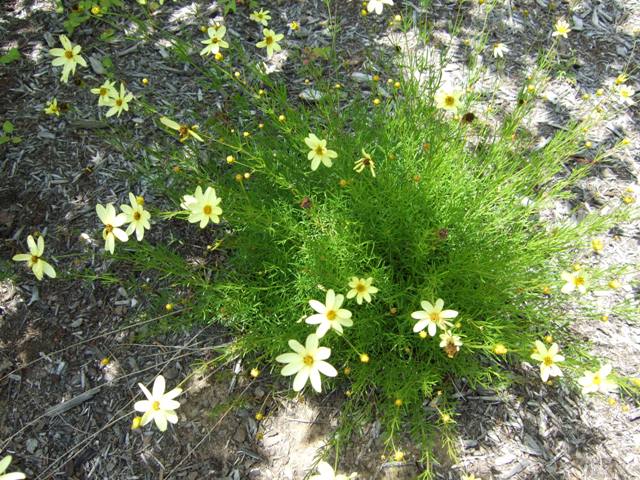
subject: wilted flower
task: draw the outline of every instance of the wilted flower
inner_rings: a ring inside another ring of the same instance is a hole
[[[308,159],[311,160],[311,168],[314,172],[318,168],[321,162],[328,167],[332,167],[332,158],[337,158],[338,155],[335,151],[326,149],[327,141],[324,139],[320,140],[315,134],[311,133],[304,140],[306,144],[310,149],[308,155]]]
[[[100,204],[96,204],[96,211],[99,218],[105,226],[103,230],[103,238],[105,241],[105,250],[113,254],[114,252],[116,238],[121,241],[124,242],[128,241],[128,235],[120,227],[126,223],[127,217],[124,213],[116,214],[116,208],[110,203],[105,207]]]
[[[126,221],[129,225],[126,231],[127,235],[129,235],[135,231],[137,240],[140,241],[143,239],[145,229],[150,229],[150,225],[149,221],[150,217],[150,213],[143,208],[144,200],[140,197],[136,197],[133,193],[129,193],[130,206],[125,204],[120,206],[121,209],[126,216]]]
[[[509,50],[507,46],[503,43],[498,42],[494,44],[493,49],[493,54],[494,58],[504,58],[504,54],[509,52]]]
[[[531,358],[540,362],[540,375],[543,382],[546,382],[550,377],[563,375],[561,370],[556,364],[556,362],[564,361],[564,356],[558,354],[559,350],[559,347],[555,342],[547,349],[543,342],[537,340],[535,341],[536,351],[531,356]]]
[[[128,111],[129,109],[128,103],[133,99],[133,93],[126,91],[123,82],[120,86],[120,91],[115,95],[106,99],[105,106],[111,107],[106,114],[106,118],[117,114],[118,118],[123,111]]]
[[[371,294],[374,294],[378,292],[377,288],[372,286],[373,278],[371,277],[364,279],[365,278],[352,277],[348,285],[351,289],[347,294],[347,298],[351,298],[356,297],[356,300],[359,305],[365,300],[369,303],[371,302]]]
[[[44,114],[45,113],[49,115],[53,115],[60,116],[60,110],[58,106],[57,99],[54,97],[53,99],[47,102],[47,106],[44,110]]]
[[[318,338],[322,338],[330,329],[334,329],[341,334],[343,331],[343,326],[350,327],[354,324],[351,319],[352,313],[348,310],[340,308],[344,300],[344,296],[340,294],[336,295],[332,289],[329,289],[326,294],[325,305],[316,300],[310,300],[309,304],[317,313],[306,318],[305,322],[308,324],[319,324],[316,333]]]
[[[427,301],[421,301],[422,310],[413,312],[411,315],[412,318],[419,320],[413,327],[413,331],[416,333],[421,331],[428,327],[428,332],[431,337],[435,336],[437,329],[445,330],[453,326],[453,324],[447,320],[457,317],[458,312],[453,310],[443,310],[444,302],[442,299],[437,299],[434,305]]]
[[[254,21],[264,26],[268,26],[268,21],[271,19],[270,12],[266,10],[261,9],[260,11],[255,11],[251,13],[249,18]]]
[[[118,92],[115,87],[115,82],[113,81],[106,80],[100,87],[91,89],[91,93],[97,94],[99,96],[98,101],[98,106],[107,106],[110,104],[108,102],[109,98],[115,98],[118,96]]]
[[[191,127],[183,124],[178,124],[178,123],[164,116],[160,118],[160,122],[164,125],[170,128],[179,132],[179,141],[183,143],[190,137],[192,137],[197,140],[203,142],[202,138],[196,131],[198,127],[196,124]]]
[[[182,393],[182,388],[175,388],[165,394],[165,380],[161,374],[155,379],[151,393],[142,383],[138,384],[140,388],[148,400],[137,401],[134,405],[134,409],[139,412],[144,412],[141,421],[141,425],[143,426],[154,420],[159,430],[164,432],[167,428],[167,422],[174,424],[178,422],[178,417],[175,411],[181,404],[174,399]]]
[[[216,192],[212,187],[208,187],[203,194],[201,187],[198,185],[193,195],[187,195],[183,196],[183,201],[180,207],[190,212],[188,219],[189,223],[200,223],[200,228],[205,228],[209,221],[215,223],[219,223],[222,210],[219,206],[221,199],[216,196]]]
[[[214,26],[208,26],[207,33],[209,38],[200,42],[206,45],[201,51],[199,55],[218,54],[221,48],[228,48],[229,45],[223,38],[226,32],[226,27],[221,25]]]
[[[393,0],[369,0],[367,4],[367,10],[369,13],[374,12],[379,15],[382,14],[384,6],[385,5],[393,6]]]
[[[282,48],[278,42],[284,38],[284,34],[277,34],[272,30],[264,28],[263,33],[264,37],[263,40],[257,43],[255,47],[262,48],[266,48],[267,52],[267,57],[270,58],[273,56],[274,52],[278,52],[282,50]]]
[[[441,340],[439,346],[444,349],[445,352],[449,358],[453,358],[459,351],[463,343],[458,335],[453,335],[451,331],[448,330],[439,336]]]
[[[578,383],[582,386],[582,393],[585,394],[600,392],[606,394],[616,390],[618,388],[617,384],[609,380],[607,377],[611,372],[612,368],[611,364],[606,364],[597,371],[596,372],[586,371],[582,377],[578,379]]]
[[[19,472],[5,473],[10,464],[12,460],[12,456],[7,454],[0,462],[0,480],[21,480],[26,478],[26,474]]]
[[[13,255],[12,261],[26,261],[29,268],[31,268],[34,274],[38,280],[42,280],[45,274],[51,278],[56,278],[56,272],[52,266],[41,258],[44,252],[45,244],[43,236],[38,236],[37,243],[30,234],[27,239],[27,243],[29,248],[29,253]]]
[[[56,48],[49,50],[50,55],[57,57],[52,62],[52,66],[63,66],[62,76],[61,79],[64,83],[68,82],[69,74],[75,74],[75,71],[78,64],[87,68],[87,64],[83,57],[79,54],[82,48],[78,45],[73,46],[72,44],[66,35],[60,35],[59,39],[63,46],[63,48]]]
[[[362,157],[356,161],[353,168],[357,173],[361,173],[367,166],[370,170],[372,177],[376,177],[375,168],[375,163],[370,154],[369,154],[362,148],[362,153],[363,157]]]
[[[321,392],[321,380],[320,373],[332,377],[338,376],[335,368],[325,361],[331,356],[331,349],[326,347],[319,347],[319,340],[317,334],[310,334],[307,338],[304,346],[295,340],[289,340],[288,344],[294,352],[282,354],[276,357],[276,361],[282,363],[287,363],[280,372],[284,376],[296,375],[293,382],[293,390],[298,391],[303,389],[309,379],[312,386],[317,392]]]
[[[554,26],[555,30],[552,34],[552,37],[560,36],[564,38],[568,38],[568,34],[571,30],[569,23],[563,18],[559,18],[556,22]]]

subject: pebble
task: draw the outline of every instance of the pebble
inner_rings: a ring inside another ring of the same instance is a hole
[[[32,454],[34,453],[38,446],[38,442],[35,438],[30,438],[26,440],[25,445],[26,448],[29,453]]]

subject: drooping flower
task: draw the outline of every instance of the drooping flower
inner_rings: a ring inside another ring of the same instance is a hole
[[[119,227],[125,224],[127,220],[127,216],[124,213],[116,214],[116,208],[110,203],[105,206],[98,204],[96,206],[96,211],[99,218],[105,226],[103,230],[103,238],[105,241],[105,250],[113,254],[114,252],[116,238],[121,241],[124,242],[128,241],[128,236],[126,232]]]
[[[427,301],[421,301],[422,310],[416,311],[411,314],[411,317],[419,321],[413,326],[413,331],[417,333],[423,330],[427,327],[430,336],[435,336],[437,329],[445,330],[452,327],[454,325],[447,319],[452,319],[458,316],[458,312],[453,310],[443,310],[444,302],[442,299],[437,299],[434,305]]]
[[[327,142],[325,139],[319,139],[315,134],[311,133],[304,140],[306,144],[310,149],[308,155],[308,159],[311,160],[311,168],[314,172],[318,168],[321,162],[327,167],[332,167],[332,158],[337,158],[338,154],[334,151],[326,148]]]
[[[367,10],[369,13],[374,12],[379,15],[382,14],[384,6],[385,5],[393,6],[393,0],[369,0],[367,4]]]
[[[115,87],[115,81],[109,81],[108,79],[99,87],[91,89],[91,93],[98,95],[98,106],[109,106],[109,99],[118,97],[118,92]]]
[[[559,354],[559,347],[555,342],[547,349],[543,342],[536,340],[535,343],[536,351],[531,356],[532,359],[540,362],[540,375],[543,382],[546,382],[550,377],[557,376],[563,376],[562,372],[556,363],[565,360],[565,357]]]
[[[203,142],[202,138],[196,131],[199,127],[196,125],[189,127],[185,124],[180,124],[164,116],[160,118],[160,122],[164,125],[170,128],[179,132],[179,141],[183,143],[190,137],[191,137],[201,142]]]
[[[347,294],[348,299],[355,297],[358,305],[362,305],[363,299],[369,303],[371,302],[371,294],[374,294],[378,292],[377,288],[372,286],[373,278],[371,277],[364,279],[365,278],[352,277],[348,285],[351,289]]]
[[[592,238],[591,244],[593,251],[598,254],[602,253],[604,249],[604,242],[602,239],[598,238],[594,238],[593,240]]]
[[[165,394],[165,388],[166,384],[163,376],[159,375],[155,380],[151,392],[141,383],[138,384],[147,399],[138,401],[134,404],[134,409],[139,412],[144,412],[141,421],[142,427],[153,420],[160,431],[166,431],[167,427],[167,422],[174,424],[178,423],[178,417],[175,411],[181,404],[174,399],[182,393],[182,388],[175,388]]]
[[[265,10],[261,9],[260,11],[255,11],[251,13],[249,18],[254,21],[264,26],[268,26],[268,22],[271,18],[269,10]]]
[[[289,340],[288,343],[293,352],[279,355],[276,359],[277,362],[288,364],[282,368],[281,373],[284,376],[296,375],[293,382],[293,389],[296,391],[301,391],[309,379],[312,386],[317,392],[321,392],[321,380],[320,373],[330,377],[338,376],[335,368],[326,361],[331,355],[331,349],[326,347],[319,347],[319,337],[315,334],[308,335],[304,346],[295,340]]]
[[[559,18],[556,22],[554,26],[554,32],[552,33],[552,37],[560,36],[564,38],[568,38],[567,34],[571,32],[570,24],[563,18]]]
[[[284,38],[284,34],[277,34],[272,30],[266,28],[262,31],[264,36],[263,40],[257,43],[255,47],[262,48],[266,48],[267,52],[267,58],[271,58],[275,52],[281,51],[282,49],[278,42]]]
[[[622,73],[618,75],[614,81],[615,86],[616,85],[620,85],[626,83],[626,82],[629,78],[628,74],[624,73]]]
[[[144,209],[144,199],[141,197],[136,197],[133,193],[129,193],[130,205],[131,206],[124,204],[119,207],[126,216],[126,221],[129,225],[126,231],[126,235],[130,235],[135,231],[137,240],[140,241],[143,239],[145,229],[150,229],[150,213]]]
[[[54,66],[63,66],[62,76],[61,78],[62,82],[67,83],[68,81],[69,74],[75,74],[76,66],[80,65],[87,68],[87,64],[84,58],[80,55],[81,47],[78,45],[73,45],[66,35],[60,35],[59,39],[63,46],[63,48],[54,48],[49,50],[49,54],[57,58],[53,59],[52,64]]]
[[[588,284],[587,277],[585,273],[580,270],[573,272],[567,272],[565,271],[561,273],[561,279],[565,281],[565,285],[561,289],[561,293],[569,294],[577,290],[581,294],[586,293]]]
[[[12,261],[26,261],[29,268],[31,268],[34,274],[38,280],[42,280],[45,274],[51,278],[56,278],[56,272],[52,266],[41,258],[44,252],[45,244],[43,236],[38,236],[37,243],[30,234],[27,239],[27,243],[29,248],[29,253],[13,255]]]
[[[442,86],[436,91],[435,96],[436,107],[448,111],[457,111],[460,105],[460,98],[463,92],[449,85]]]
[[[343,327],[350,327],[354,324],[351,319],[352,313],[348,310],[340,308],[344,300],[344,296],[340,294],[336,295],[333,289],[329,289],[326,294],[325,305],[316,300],[310,300],[309,304],[317,313],[306,318],[305,322],[308,324],[319,324],[316,333],[318,338],[322,338],[330,329],[335,329],[338,333],[343,333]]]
[[[194,195],[185,195],[181,204],[181,208],[189,211],[189,216],[187,220],[191,223],[200,223],[200,228],[205,228],[209,221],[216,223],[220,223],[220,216],[223,210],[218,206],[222,200],[216,196],[215,190],[211,187],[207,187],[206,191],[203,194],[201,186],[197,186]]]
[[[449,358],[452,358],[459,352],[460,348],[463,344],[459,336],[457,335],[453,335],[450,330],[446,330],[444,333],[439,335],[441,340],[439,346],[444,349],[445,352]]]
[[[504,58],[504,54],[509,52],[509,50],[507,46],[503,43],[498,42],[494,44],[493,49],[493,54],[494,58]]]
[[[54,97],[52,100],[48,101],[45,110],[44,108],[44,113],[48,114],[49,115],[53,115],[60,116],[60,109],[57,102],[57,99]]]
[[[375,163],[370,154],[363,149],[362,150],[362,154],[363,156],[354,163],[354,169],[357,173],[361,173],[367,166],[370,170],[372,177],[376,177],[375,168]]]
[[[106,113],[106,117],[112,116],[117,114],[118,118],[123,111],[129,111],[129,103],[133,98],[133,94],[125,89],[124,85],[121,81],[120,90],[115,96],[110,97],[106,100],[105,105],[111,107]]]
[[[7,454],[0,462],[0,480],[22,480],[26,478],[25,474],[21,472],[5,473],[9,466],[12,460],[12,456]]]
[[[317,466],[317,470],[318,474],[311,476],[309,480],[346,480],[358,477],[356,472],[353,473],[348,476],[344,474],[337,474],[331,466],[331,465],[324,461],[320,461]]]
[[[597,371],[596,372],[586,371],[582,377],[578,379],[578,383],[582,386],[582,393],[585,394],[599,392],[606,394],[617,390],[618,388],[617,384],[606,377],[611,373],[612,367],[610,364],[606,364]]]
[[[226,27],[221,25],[216,25],[212,26],[209,26],[207,30],[208,37],[206,40],[202,40],[201,43],[207,45],[201,50],[200,55],[218,54],[221,48],[228,48],[229,44],[223,39],[226,33]]]

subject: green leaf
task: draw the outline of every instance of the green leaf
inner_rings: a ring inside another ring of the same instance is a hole
[[[110,57],[109,56],[105,56],[102,60],[102,64],[105,68],[106,69],[110,69],[113,67],[113,63]]]
[[[14,125],[8,120],[6,120],[2,125],[2,127],[3,131],[7,134],[11,134],[14,130]]]
[[[1,145],[10,141],[10,137],[3,135],[4,136],[0,136],[0,145]]]
[[[22,138],[18,136],[14,136],[16,137],[12,137],[11,140],[13,144],[17,144],[21,142],[22,140]]]
[[[108,42],[112,41],[112,40],[114,36],[115,32],[113,29],[109,28],[102,32],[99,37],[101,41]]]
[[[21,57],[21,55],[18,49],[14,47],[10,49],[7,53],[1,56],[0,57],[0,64],[7,64],[17,60]]]

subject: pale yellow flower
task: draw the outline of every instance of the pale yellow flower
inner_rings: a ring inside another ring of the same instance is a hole
[[[260,11],[255,11],[250,14],[250,19],[264,26],[268,26],[268,22],[271,18],[269,10],[265,10],[261,9]]]
[[[284,376],[296,375],[293,382],[293,389],[296,391],[301,391],[309,379],[312,386],[317,392],[321,392],[321,380],[320,373],[330,377],[338,376],[335,368],[326,361],[331,355],[331,349],[326,347],[319,347],[319,340],[317,334],[310,334],[307,338],[304,346],[295,340],[289,340],[288,343],[293,352],[279,355],[276,359],[277,362],[287,364],[282,368],[281,373]]]
[[[617,86],[616,91],[621,102],[627,105],[633,105],[634,103],[633,96],[635,95],[635,91],[627,85],[623,85]]]
[[[193,196],[189,195],[183,196],[182,208],[189,211],[189,216],[187,220],[191,223],[200,223],[200,228],[205,228],[209,221],[215,223],[219,223],[222,210],[218,205],[221,203],[221,199],[216,196],[215,190],[211,187],[207,187],[206,191],[203,194],[201,186],[197,186]]]
[[[109,106],[108,100],[111,98],[115,98],[118,96],[118,92],[115,87],[115,81],[104,80],[106,81],[99,87],[91,89],[91,93],[98,95],[98,106]]]
[[[535,341],[536,351],[531,356],[532,359],[540,362],[540,375],[543,382],[546,382],[550,377],[557,376],[563,376],[562,372],[556,363],[565,360],[564,356],[559,354],[559,347],[555,342],[547,349],[543,342],[537,340]]]
[[[7,454],[0,462],[0,480],[22,480],[26,478],[25,474],[21,472],[5,473],[10,464],[12,460],[12,456]]]
[[[277,34],[272,30],[264,28],[263,33],[264,37],[263,40],[257,43],[255,47],[262,48],[266,48],[267,52],[267,57],[270,58],[273,56],[274,52],[278,52],[282,50],[282,48],[278,42],[284,38],[284,34]]]
[[[45,113],[49,115],[53,115],[60,116],[60,110],[57,101],[58,100],[54,97],[53,99],[47,102],[47,106],[44,110],[44,114]]]
[[[196,131],[199,127],[196,125],[189,127],[185,124],[180,124],[164,116],[160,118],[160,122],[164,125],[174,130],[178,131],[179,135],[179,141],[183,143],[189,138],[191,137],[201,142],[203,142],[202,138]]]
[[[602,239],[598,238],[594,238],[591,242],[591,245],[594,252],[599,254],[603,252],[604,248],[604,243]]]
[[[127,220],[125,213],[116,214],[116,208],[110,203],[105,206],[99,204],[96,205],[96,211],[99,218],[105,226],[103,230],[103,238],[105,241],[105,250],[113,254],[114,252],[116,238],[123,242],[128,242],[128,236],[126,232],[120,228]]]
[[[376,177],[375,168],[375,163],[370,154],[363,149],[362,150],[362,154],[363,156],[354,163],[354,169],[357,173],[361,173],[367,166],[370,170],[372,177]]]
[[[150,229],[150,212],[146,211],[143,206],[144,204],[142,197],[136,197],[133,193],[129,193],[130,205],[123,204],[120,207],[122,211],[126,216],[126,221],[129,225],[126,231],[126,235],[130,235],[135,231],[137,240],[140,241],[143,239],[145,229]]]
[[[208,38],[200,42],[206,45],[201,51],[200,55],[204,56],[210,54],[218,54],[221,48],[228,48],[229,45],[223,38],[226,32],[226,27],[221,25],[209,26],[207,30]]]
[[[63,46],[63,48],[54,48],[49,50],[49,54],[56,57],[52,62],[52,66],[63,66],[62,76],[61,79],[64,83],[68,82],[69,74],[75,74],[76,66],[80,65],[87,68],[87,64],[84,58],[80,55],[81,47],[78,45],[73,45],[66,35],[60,35],[59,39]]]
[[[331,466],[331,465],[324,461],[320,461],[317,466],[317,470],[318,474],[311,476],[309,480],[346,480],[356,478],[357,474],[353,473],[348,476],[344,474],[337,474]]]
[[[160,431],[166,431],[168,423],[176,424],[178,421],[178,417],[175,411],[181,404],[174,399],[182,393],[182,388],[175,388],[165,394],[165,378],[160,374],[155,380],[151,392],[141,383],[138,384],[147,399],[138,401],[134,404],[134,409],[139,412],[144,412],[141,421],[142,427],[153,420]]]
[[[369,0],[367,4],[367,10],[369,13],[374,12],[378,15],[382,14],[384,6],[385,5],[393,6],[393,0]]]
[[[311,168],[314,172],[319,166],[321,162],[323,164],[327,167],[332,167],[332,158],[337,158],[338,154],[334,151],[326,148],[327,142],[325,139],[319,139],[315,134],[311,133],[304,140],[306,144],[310,149],[308,155],[308,159],[311,160]]]
[[[554,26],[554,32],[552,33],[552,37],[560,36],[564,38],[568,38],[567,34],[571,32],[570,24],[563,18],[559,18],[556,22]]]
[[[120,91],[116,93],[116,95],[108,98],[104,105],[111,107],[106,113],[106,117],[112,116],[117,114],[118,118],[123,111],[128,111],[129,109],[128,103],[133,99],[133,93],[126,91],[123,82],[120,86]]]
[[[43,236],[38,236],[37,243],[30,234],[27,239],[27,243],[29,248],[29,253],[21,254],[17,254],[12,257],[12,261],[26,261],[29,268],[31,268],[34,274],[38,280],[42,280],[45,274],[51,278],[56,278],[56,272],[52,266],[41,258],[44,252],[45,244]]]
[[[458,316],[458,312],[453,310],[443,310],[444,302],[442,299],[437,299],[434,305],[427,301],[421,301],[422,310],[413,312],[410,316],[419,321],[413,326],[413,331],[417,333],[423,330],[427,327],[429,335],[433,337],[436,334],[437,328],[444,330],[453,326],[453,324],[447,320],[452,319]]]
[[[586,274],[579,269],[573,272],[567,272],[565,271],[561,273],[561,279],[567,283],[562,287],[561,292],[567,294],[572,293],[577,290],[581,294],[586,293],[588,284],[588,280]]]
[[[361,305],[364,300],[369,303],[371,302],[371,295],[377,293],[379,290],[375,287],[372,286],[373,278],[371,277],[364,279],[365,278],[352,277],[348,285],[351,289],[347,294],[348,299],[355,297],[358,304]]]
[[[436,107],[442,109],[449,111],[456,112],[460,105],[460,98],[463,92],[448,85],[444,85],[436,91],[435,96]]]
[[[299,30],[300,26],[298,22],[294,21],[292,21],[291,23],[290,21],[289,28],[293,31],[295,31]]]
[[[626,83],[629,77],[628,76],[626,73],[622,73],[618,75],[614,81],[615,85],[620,85]]]
[[[618,385],[607,378],[613,368],[610,364],[606,364],[597,371],[596,372],[586,371],[582,377],[578,379],[578,383],[582,386],[582,393],[586,394],[598,392],[605,394],[618,390]]]
[[[509,52],[509,50],[507,46],[503,43],[498,42],[494,44],[493,49],[493,54],[494,58],[504,58],[504,54]]]
[[[316,333],[318,338],[322,338],[330,329],[334,329],[339,333],[343,333],[343,327],[350,327],[354,324],[351,319],[352,313],[348,310],[340,308],[344,300],[344,296],[340,294],[336,295],[333,289],[329,289],[326,294],[325,305],[316,300],[310,300],[309,304],[317,313],[306,318],[305,322],[308,324],[319,324]]]

